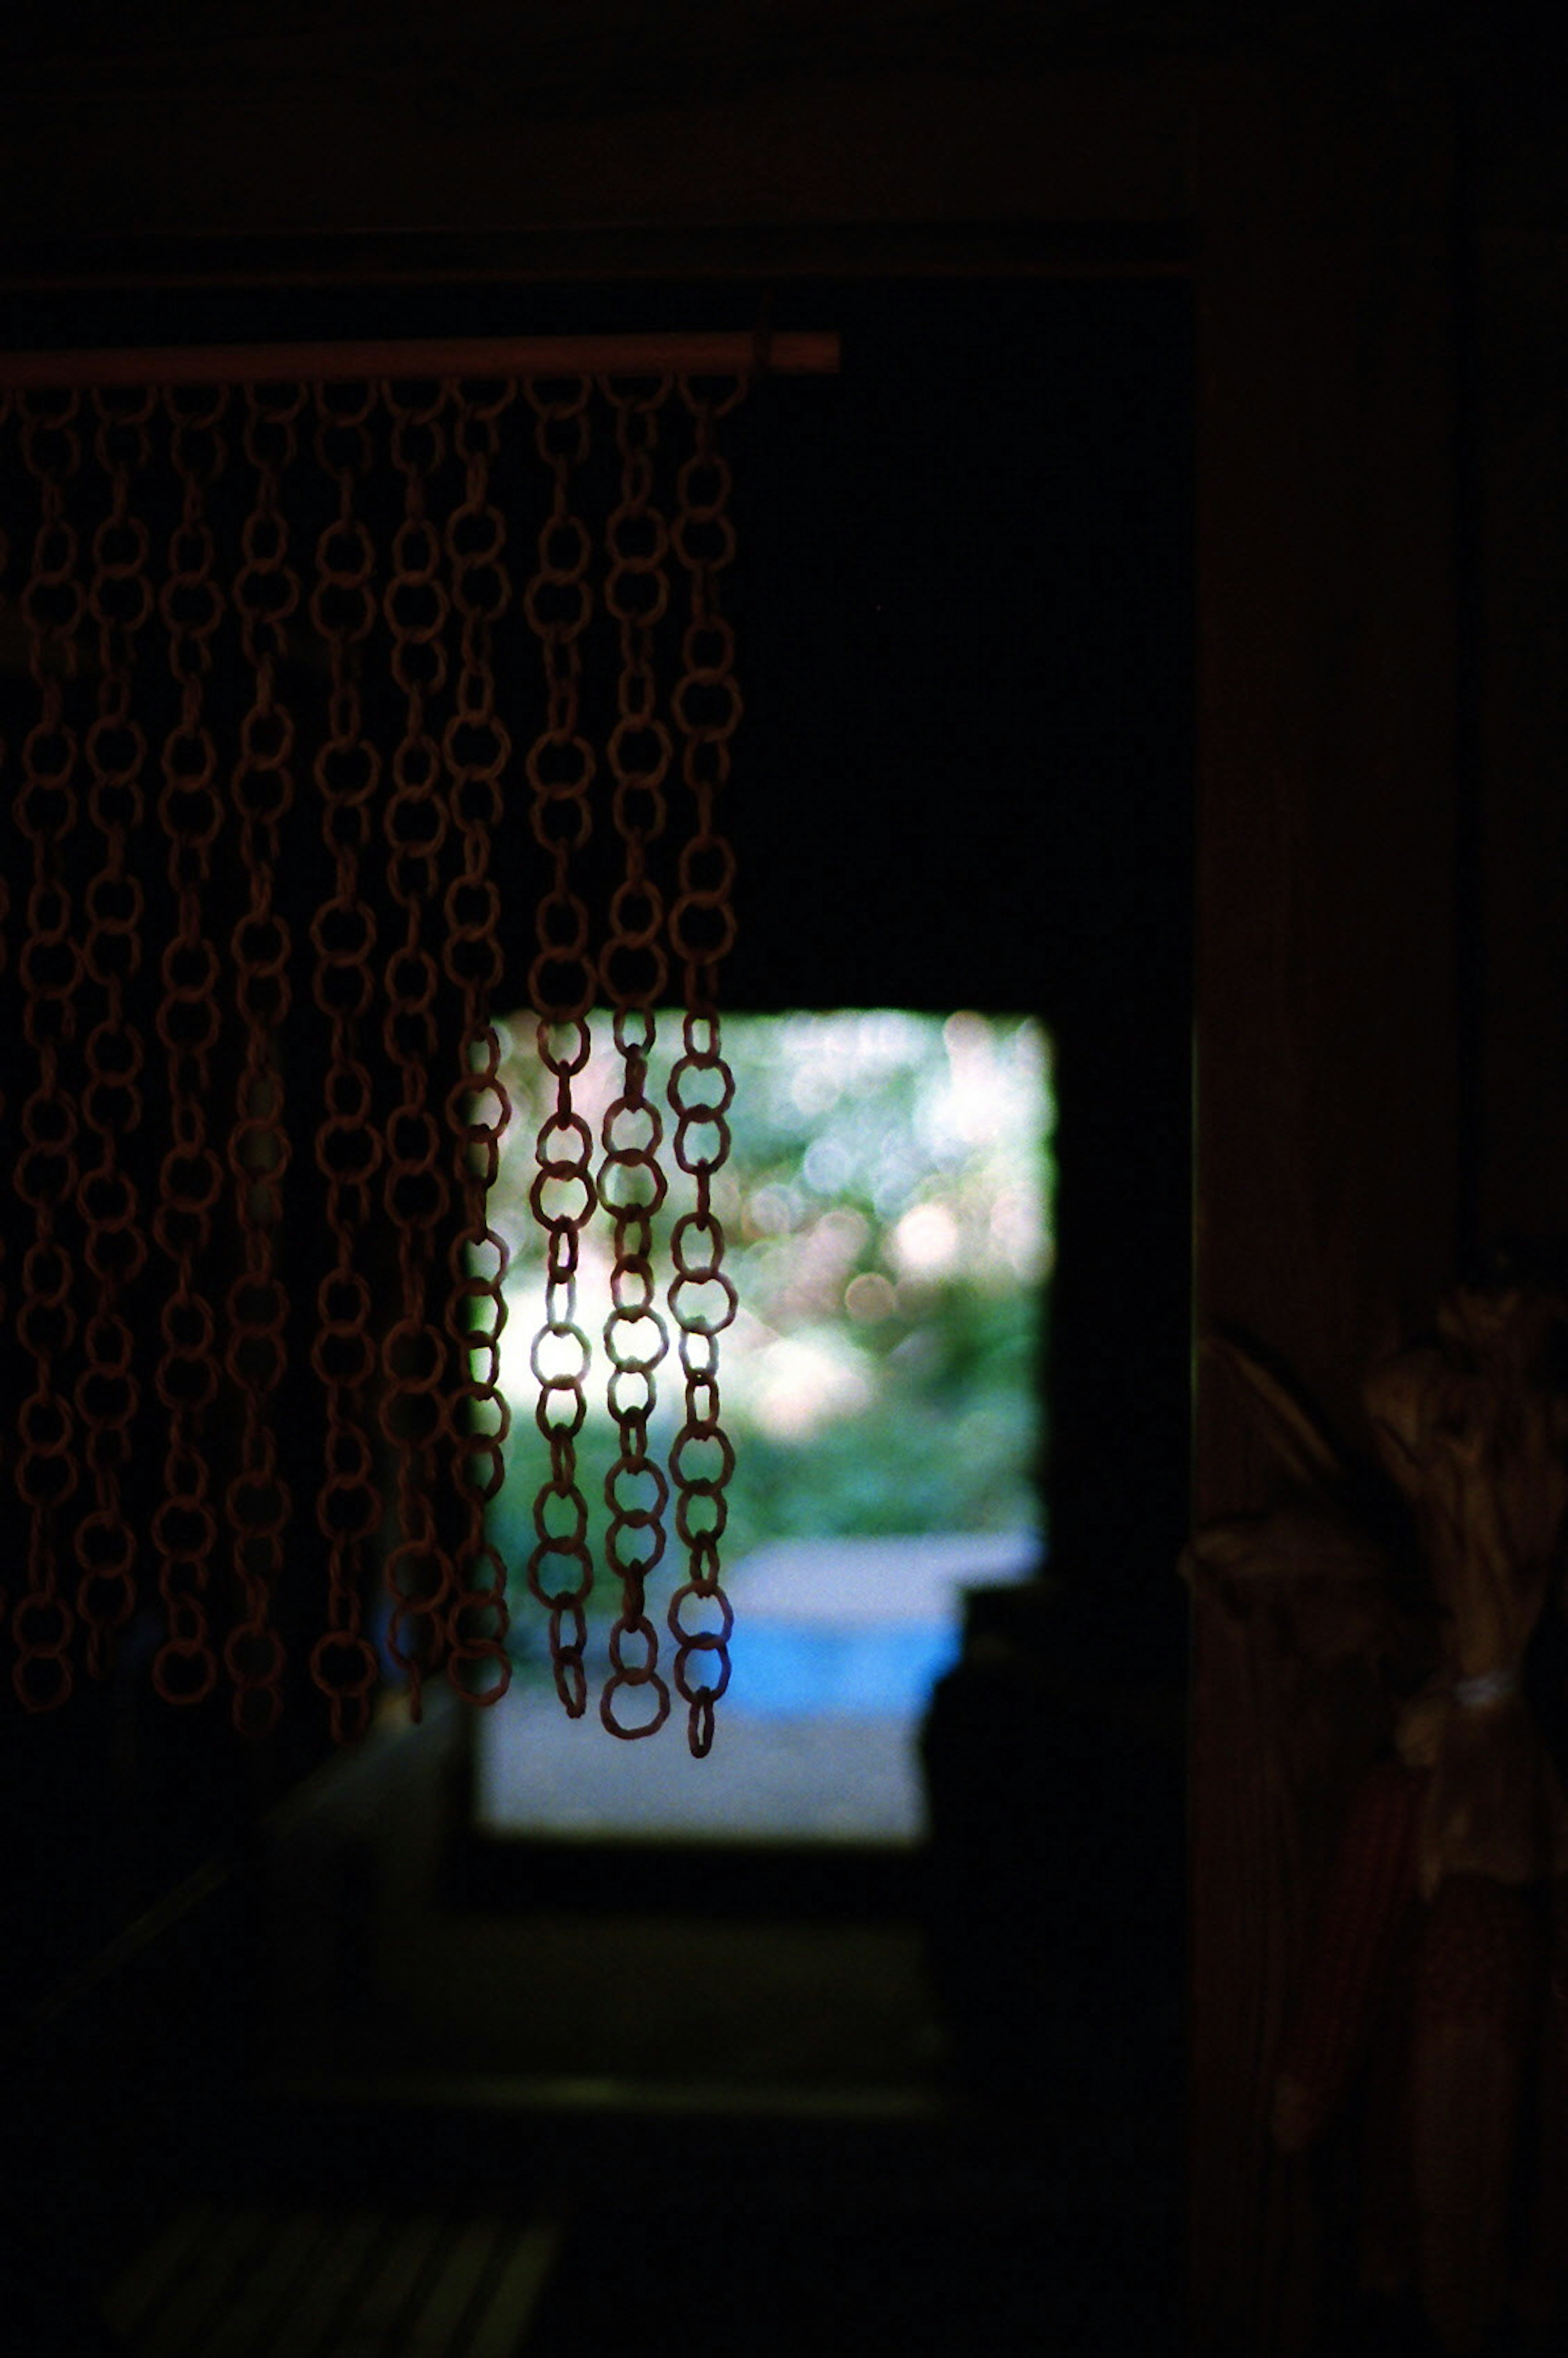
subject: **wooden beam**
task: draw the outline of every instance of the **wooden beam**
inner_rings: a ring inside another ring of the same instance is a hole
[[[387,379],[520,378],[602,376],[814,374],[837,373],[839,339],[832,332],[782,333],[771,338],[727,331],[708,334],[538,337],[207,346],[142,347],[0,353],[0,385],[18,389],[376,381]]]

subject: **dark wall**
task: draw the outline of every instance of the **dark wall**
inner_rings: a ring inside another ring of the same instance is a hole
[[[789,288],[788,313],[841,330],[843,374],[821,385],[763,384],[745,429],[757,484],[741,490],[747,718],[730,815],[741,856],[742,927],[727,984],[732,1003],[964,1005],[1043,1015],[1057,1047],[1059,1199],[1049,1382],[1053,1553],[1135,1648],[1173,1620],[1159,1579],[1185,1530],[1190,1274],[1192,594],[1192,361],[1190,295],[1180,280],[1093,286],[1018,280]]]

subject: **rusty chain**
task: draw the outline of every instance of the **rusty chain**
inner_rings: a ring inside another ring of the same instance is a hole
[[[378,1671],[376,1651],[363,1630],[365,1552],[381,1526],[383,1508],[371,1439],[359,1404],[372,1395],[378,1367],[370,1283],[355,1264],[355,1234],[367,1228],[384,1152],[361,1033],[373,1000],[376,923],[360,874],[382,772],[381,756],[365,726],[359,680],[360,654],[376,622],[374,542],[356,506],[358,490],[373,461],[368,423],[376,401],[374,387],[353,387],[347,396],[316,386],[316,456],[338,491],[338,511],[319,537],[309,615],[329,653],[328,730],[313,763],[324,845],[332,863],[334,889],[312,916],[313,997],[330,1031],[323,1116],[315,1134],[315,1161],[326,1187],[326,1221],[333,1265],[319,1283],[312,1365],[326,1394],[325,1476],[317,1496],[317,1521],[328,1551],[328,1626],[310,1650],[311,1677],[328,1699],[334,1738],[344,1742],[367,1725]]]
[[[10,888],[4,868],[0,864],[0,977],[6,971],[9,957]],[[3,1227],[0,1223],[0,1334],[6,1332],[7,1293],[5,1285],[7,1251]],[[3,515],[0,515],[0,581],[4,580],[9,566],[11,547]],[[0,387],[0,429],[9,423],[11,402],[9,391]],[[0,1578],[0,1620],[10,1604],[9,1586]],[[6,760],[5,741],[0,736],[0,778],[4,778]],[[0,1123],[5,1120],[8,1109],[4,1088],[0,1086]]]
[[[226,1368],[243,1401],[239,1464],[224,1492],[232,1559],[242,1615],[224,1643],[224,1662],[232,1683],[232,1717],[242,1733],[262,1735],[276,1725],[281,1712],[286,1649],[273,1617],[293,1507],[291,1487],[280,1466],[272,1411],[286,1371],[288,1298],[276,1264],[291,1144],[285,1118],[285,1084],[278,1049],[292,1002],[292,930],[276,897],[282,823],[295,804],[295,718],[278,693],[278,670],[302,593],[282,503],[282,481],[298,449],[297,424],[308,396],[300,385],[269,392],[245,387],[243,449],[255,479],[254,500],[241,529],[242,562],[233,580],[233,602],[252,687],[230,784],[248,900],[230,936],[243,1050],[228,1148],[243,1263],[228,1290]]]
[[[23,459],[38,485],[40,513],[21,604],[39,714],[23,741],[16,822],[32,852],[19,965],[23,1037],[37,1060],[38,1080],[23,1101],[13,1184],[34,1224],[23,1258],[15,1329],[34,1367],[33,1389],[18,1410],[16,1487],[27,1509],[27,1588],[12,1607],[13,1684],[24,1707],[38,1712],[62,1703],[73,1691],[74,1607],[58,1588],[59,1521],[80,1484],[73,1412],[56,1372],[76,1340],[75,1271],[59,1225],[80,1189],[80,1115],[61,1068],[63,1050],[76,1040],[82,962],[66,877],[66,856],[79,817],[77,737],[65,714],[64,684],[79,668],[78,641],[86,596],[78,575],[79,537],[65,511],[65,484],[81,467],[80,397],[72,392],[51,407],[48,397],[18,396]]]
[[[720,1549],[735,1455],[719,1421],[719,1338],[737,1315],[736,1290],[723,1269],[725,1234],[713,1205],[713,1180],[728,1157],[733,1078],[723,1056],[717,1001],[718,970],[734,938],[732,851],[717,827],[717,800],[730,775],[730,740],[741,717],[732,631],[719,609],[719,577],[734,555],[734,531],[727,512],[731,476],[714,438],[714,425],[743,396],[744,379],[720,402],[680,379],[681,396],[695,420],[694,448],[678,471],[674,546],[690,578],[691,607],[671,707],[682,739],[681,766],[696,822],[679,852],[677,893],[668,917],[671,946],[685,973],[683,1053],[672,1068],[667,1091],[676,1118],[675,1161],[695,1185],[695,1206],[676,1221],[669,1244],[674,1270],[668,1297],[685,1382],[684,1416],[670,1454],[676,1530],[687,1553],[687,1578],[669,1599],[667,1623],[677,1642],[674,1681],[688,1709],[688,1741],[694,1756],[706,1756],[713,1742],[715,1705],[729,1685],[733,1611],[720,1584]]]
[[[111,491],[110,509],[93,531],[88,608],[96,631],[97,710],[86,734],[89,816],[103,842],[100,864],[84,894],[83,970],[101,996],[102,1014],[86,1036],[81,1110],[84,1130],[96,1144],[96,1166],[82,1173],[80,1195],[84,1259],[98,1291],[83,1333],[83,1363],[73,1394],[94,1498],[76,1527],[77,1609],[87,1634],[87,1666],[96,1678],[107,1675],[115,1639],[136,1610],[138,1541],[121,1491],[142,1390],[135,1368],[135,1336],[122,1303],[148,1258],[137,1183],[122,1152],[142,1126],[146,1047],[127,1000],[143,961],[144,890],[128,860],[131,842],[146,823],[143,779],[148,743],[132,700],[135,649],[153,611],[149,532],[131,508],[132,474],[148,466],[157,394],[145,390],[122,398],[97,392],[94,451]]]
[[[513,741],[495,704],[493,631],[510,605],[505,520],[490,490],[503,417],[517,395],[510,381],[486,397],[454,387],[453,448],[464,469],[464,496],[447,521],[446,544],[460,641],[455,705],[442,739],[462,864],[445,893],[444,967],[461,1004],[460,1070],[445,1101],[463,1222],[450,1247],[448,1325],[454,1358],[449,1427],[454,1480],[463,1518],[460,1584],[455,1581],[449,1618],[448,1680],[467,1701],[492,1705],[510,1685],[505,1563],[486,1533],[486,1509],[502,1489],[511,1412],[501,1385],[500,1344],[505,1319],[506,1245],[487,1217],[510,1108],[501,1076],[501,1043],[490,1011],[502,975],[500,890],[491,871],[491,833],[503,818],[503,785]],[[475,1682],[487,1664],[489,1683]]]
[[[663,895],[647,868],[647,848],[666,824],[665,785],[672,760],[671,733],[657,710],[653,635],[669,608],[668,527],[652,500],[658,416],[671,389],[666,377],[643,395],[609,384],[621,463],[621,499],[608,521],[605,603],[620,632],[617,714],[606,748],[613,783],[611,811],[623,852],[623,875],[612,897],[600,974],[612,1011],[622,1087],[602,1118],[599,1196],[614,1225],[611,1307],[604,1330],[610,1410],[617,1429],[618,1454],[605,1479],[607,1562],[621,1582],[621,1609],[609,1639],[611,1671],[600,1701],[600,1722],[613,1735],[629,1739],[651,1736],[663,1727],[672,1708],[668,1686],[657,1670],[659,1640],[646,1612],[646,1581],[665,1553],[668,1483],[649,1448],[649,1421],[656,1403],[656,1369],[668,1353],[668,1332],[654,1305],[654,1221],[666,1196],[666,1182],[658,1159],[664,1127],[646,1087],[657,1004],[667,979]],[[621,1697],[645,1690],[653,1696],[652,1713],[629,1722],[622,1716]],[[639,1650],[641,1660],[627,1660],[628,1644]]]
[[[168,1632],[154,1661],[154,1683],[167,1701],[195,1704],[211,1694],[219,1674],[206,1604],[218,1532],[204,1431],[221,1375],[215,1317],[198,1276],[223,1184],[222,1165],[207,1134],[212,1057],[221,1032],[219,950],[205,930],[205,901],[226,810],[216,783],[217,750],[205,707],[213,642],[225,611],[206,495],[225,463],[225,390],[182,396],[170,388],[164,395],[181,511],[168,545],[168,570],[159,597],[179,711],[162,745],[158,809],[168,844],[168,880],[176,905],[176,929],[162,952],[156,1029],[168,1062],[171,1141],[160,1166],[154,1235],[173,1272],[174,1289],[162,1306],[156,1393],[168,1417],[163,1495],[151,1523]]]
[[[596,985],[587,905],[570,880],[572,858],[587,845],[593,824],[589,795],[596,767],[594,751],[579,728],[580,638],[592,612],[589,533],[569,504],[571,474],[589,456],[590,379],[579,379],[571,392],[552,396],[540,382],[525,388],[535,415],[535,446],[552,481],[551,509],[538,534],[536,568],[524,594],[524,614],[541,646],[547,695],[546,724],[526,755],[533,832],[551,865],[551,883],[537,903],[536,952],[529,975],[541,1063],[555,1083],[554,1099],[538,1133],[530,1206],[546,1238],[545,1318],[532,1346],[531,1365],[538,1388],[535,1420],[549,1451],[549,1473],[535,1501],[535,1536],[526,1572],[530,1591],[548,1611],[550,1649],[557,1693],[574,1718],[586,1710],[586,1604],[593,1580],[587,1504],[577,1480],[576,1441],[585,1418],[590,1346],[576,1316],[580,1238],[595,1206],[591,1132],[574,1107],[572,1084],[587,1065],[591,1047],[589,1019]]]
[[[450,824],[441,746],[429,730],[429,704],[446,687],[449,662],[444,634],[451,605],[441,574],[442,535],[428,514],[427,481],[445,458],[445,384],[425,402],[399,399],[391,382],[381,390],[392,425],[392,457],[404,486],[404,510],[393,540],[392,574],[382,602],[391,638],[391,672],[404,702],[404,727],[391,763],[392,788],[383,813],[389,896],[404,925],[386,958],[383,1044],[400,1095],[387,1122],[383,1202],[397,1246],[398,1312],[383,1342],[382,1433],[395,1453],[396,1534],[384,1574],[392,1606],[386,1650],[406,1676],[413,1717],[419,1719],[424,1671],[439,1664],[453,1568],[438,1530],[432,1493],[447,1374],[447,1335],[427,1316],[427,1290],[435,1233],[449,1205],[441,1130],[429,1101],[429,1077],[440,1046],[436,1001],[441,969],[423,938],[422,911],[439,903],[442,856]]]
[[[310,995],[328,1033],[315,1146],[328,1251],[308,1357],[325,1399],[323,1472],[315,1500],[329,1597],[309,1666],[341,1741],[363,1730],[380,1674],[365,1574],[384,1521],[378,1448],[391,1450],[397,1527],[387,1554],[388,1649],[412,1690],[441,1661],[459,1693],[488,1703],[506,1690],[506,1571],[485,1527],[503,1478],[509,1410],[500,1384],[505,1248],[488,1214],[507,1109],[492,1000],[502,975],[500,892],[490,863],[512,744],[496,700],[495,630],[512,598],[492,474],[514,383],[479,391],[448,381],[427,401],[393,385],[244,387],[243,434],[222,389],[92,395],[95,460],[109,490],[84,588],[66,486],[81,467],[81,395],[16,396],[23,455],[41,503],[21,609],[38,712],[23,742],[14,817],[32,863],[16,973],[33,1073],[13,1183],[31,1222],[14,1329],[32,1387],[18,1417],[16,1484],[29,1512],[26,1592],[12,1607],[16,1692],[38,1710],[70,1693],[76,1628],[99,1675],[137,1605],[137,1537],[124,1489],[144,1394],[157,1399],[163,1487],[149,1525],[166,1625],[153,1679],[168,1701],[200,1702],[227,1670],[236,1725],[262,1733],[277,1722],[286,1658],[276,1615],[293,1501],[276,1433],[291,1310],[279,1260],[289,1145],[280,1043],[296,995],[284,880],[298,725],[279,677],[302,601],[326,657],[325,730],[309,758],[330,882],[310,917]],[[590,457],[591,379],[525,382],[550,499],[522,605],[542,658],[547,708],[525,757],[532,830],[547,863],[528,982],[548,1095],[529,1201],[546,1244],[544,1317],[530,1354],[549,1470],[535,1498],[527,1585],[547,1612],[557,1692],[581,1716],[593,1563],[578,1454],[592,1349],[578,1312],[583,1231],[602,1202],[614,1234],[605,1345],[616,1455],[605,1480],[606,1561],[621,1590],[599,1717],[619,1737],[654,1734],[680,1693],[695,1753],[710,1748],[733,1621],[719,1574],[732,1450],[719,1422],[719,1338],[736,1313],[714,1201],[733,1088],[719,1031],[717,974],[733,936],[733,860],[717,815],[741,705],[718,584],[734,546],[715,422],[733,405],[676,379],[697,429],[669,515],[654,503],[654,460],[672,382],[600,380],[613,416],[621,491],[607,522],[604,604],[621,652],[604,758],[621,867],[597,960],[583,884],[598,761],[581,704],[593,542],[572,494]],[[177,708],[162,738],[157,805],[172,915],[145,1020],[162,1054],[169,1131],[139,1184],[146,1055],[133,990],[147,955],[137,838],[145,825],[146,708],[133,684],[156,603]],[[692,1187],[671,1234],[666,1325],[654,1278],[654,1220],[665,1206],[665,1120],[649,1080],[655,1016],[674,963],[687,1007],[668,1092],[675,1163]],[[337,512],[318,535],[306,600],[284,495],[307,413]],[[225,1032],[213,876],[227,830],[239,893],[222,918],[234,988],[232,1126],[212,1137],[212,1081]],[[164,425],[178,507],[156,600],[146,529],[132,507],[155,419]],[[595,1139],[581,1109],[591,1007],[601,986],[611,1010],[620,1077]],[[403,503],[384,580],[372,528],[373,423],[384,402]],[[213,486],[242,438],[253,485],[235,565],[219,569]],[[243,669],[237,749],[219,781],[216,646],[232,611]],[[676,1650],[667,1679],[647,1603],[672,1498],[686,1572],[665,1617]],[[361,676],[377,624],[385,626],[401,731],[384,760]],[[653,873],[677,736],[689,819],[668,896]],[[148,1363],[139,1361],[129,1304],[153,1242],[170,1275]],[[666,1478],[649,1437],[673,1325],[685,1393]],[[219,1652],[212,1628],[219,1487],[237,1613]],[[66,696],[85,615],[94,636],[91,700],[78,733]],[[378,1335],[375,1237],[390,1230],[397,1259],[392,1301]],[[680,677],[661,713],[656,641],[680,628]],[[465,492],[443,521],[429,491],[450,447]],[[75,907],[66,862],[90,826],[93,864]],[[226,1196],[238,1251],[217,1278],[213,1226]],[[379,832],[392,926],[385,937],[368,855]],[[672,550],[690,591],[689,621],[672,622]],[[443,1466],[457,1494],[450,1533],[436,1513]],[[57,1576],[61,1542],[76,1560],[72,1595]],[[385,1101],[366,1053],[377,1022]],[[237,1413],[214,1413],[226,1377]]]

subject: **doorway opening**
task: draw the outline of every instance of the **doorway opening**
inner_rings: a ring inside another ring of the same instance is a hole
[[[724,1342],[721,1391],[737,1463],[728,1494],[726,1585],[737,1615],[719,1763],[694,1762],[677,1739],[623,1747],[607,1739],[595,1714],[568,1721],[554,1693],[540,1616],[514,1574],[513,1693],[478,1729],[475,1797],[480,1825],[492,1834],[913,1844],[925,1831],[915,1740],[933,1683],[957,1656],[965,1590],[1031,1576],[1043,1554],[1041,1359],[1045,1289],[1053,1259],[1050,1044],[1034,1019],[881,1009],[730,1017],[725,1050],[736,1076],[730,1158],[717,1201],[741,1308]],[[542,1079],[526,1016],[505,1029],[503,1076],[512,1107],[488,1213],[510,1256],[500,1379],[512,1412],[505,1484],[492,1508],[492,1536],[503,1560],[520,1568],[533,1547],[533,1502],[548,1457],[534,1419],[530,1347],[544,1288],[543,1237],[529,1210]],[[578,1312],[586,1333],[601,1334],[611,1313],[611,1250],[606,1228],[590,1221],[582,1237]],[[600,1498],[618,1441],[607,1403],[592,1395],[577,1450],[585,1495]],[[615,1055],[601,1048],[577,1082],[578,1107],[595,1132],[619,1083]],[[666,1022],[650,1076],[655,1093],[676,1050],[679,1025]],[[676,1422],[668,1384],[649,1436],[666,1454]],[[609,1668],[589,1653],[590,1688]]]
[[[726,590],[745,703],[724,821],[736,852],[738,934],[720,984],[728,1041],[747,1014],[824,1023],[838,1011],[948,1023],[958,1010],[1016,1027],[1028,1015],[1047,1044],[1054,1146],[1035,1208],[1049,1251],[1049,1319],[1036,1325],[1028,1498],[989,1528],[913,1513],[884,1531],[838,1528],[840,1541],[1049,1538],[1051,1610],[1031,1617],[1024,1587],[998,1604],[1010,1646],[1069,1669],[1080,1694],[1125,1679],[1178,1692],[1184,1674],[1184,1611],[1173,1570],[1187,1527],[1190,1337],[1192,601],[1192,325],[1189,290],[1168,281],[1069,284],[958,279],[781,284],[774,324],[830,323],[842,337],[842,373],[824,382],[764,381],[728,421],[735,472],[736,562]],[[756,1635],[766,1595],[737,1598],[736,1684],[719,1704],[714,1759],[683,1764],[724,1818],[709,1834],[500,1832],[488,1766],[476,1756],[522,1717],[512,1695],[475,1738],[454,1887],[477,1908],[540,1908],[914,1912],[925,1858],[907,1834],[775,1841],[737,1824],[735,1752],[748,1637],[784,1682],[794,1640]],[[583,1770],[623,1778],[627,1810],[654,1806],[648,1772],[680,1739],[617,1746],[590,1717],[556,1727]],[[520,889],[503,914],[509,1004],[523,1007],[535,946],[531,896]],[[768,1574],[762,1548],[818,1541],[784,1519],[727,1534],[727,1567]],[[984,1807],[1003,1826],[1041,1790],[1033,1760],[988,1787]],[[525,824],[514,815],[497,857],[532,873]],[[901,1275],[856,1260],[867,1311]],[[719,314],[712,287],[665,303],[670,317]],[[723,1375],[727,1421],[745,1390],[731,1350]],[[773,1463],[773,1444],[744,1435],[743,1466]],[[779,1241],[725,1220],[737,1251]],[[534,1543],[529,1526],[501,1543],[514,1566]],[[879,1322],[849,1316],[844,1333],[869,1347]],[[915,1779],[903,1737],[903,1819]],[[871,1665],[844,1647],[849,1688]],[[1030,1743],[1052,1724],[1026,1710]]]

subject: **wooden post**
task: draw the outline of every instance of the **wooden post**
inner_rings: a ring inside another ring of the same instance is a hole
[[[1456,1166],[1452,369],[1444,109],[1414,104],[1403,119],[1373,85],[1334,88],[1283,70],[1216,77],[1200,135],[1199,741],[1196,1024],[1196,1309],[1199,1325],[1230,1321],[1281,1356],[1345,1433],[1359,1438],[1358,1381],[1388,1320],[1429,1312],[1454,1271]],[[1273,2061],[1332,1829],[1332,1799],[1292,1773],[1292,1730],[1276,1725],[1237,1639],[1199,1595],[1195,1632],[1191,1775],[1194,2349],[1255,2358],[1307,2346],[1313,2209],[1298,2169],[1273,2157],[1266,2128]],[[1196,1522],[1268,1509],[1279,1485],[1231,1379],[1200,1366],[1195,1449]],[[1364,1722],[1346,1701],[1346,1756],[1366,1741]]]

